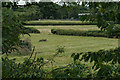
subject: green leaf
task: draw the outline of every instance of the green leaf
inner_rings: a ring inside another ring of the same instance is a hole
[[[74,61],[78,60],[79,58],[79,54],[77,53],[78,54],[74,56]]]

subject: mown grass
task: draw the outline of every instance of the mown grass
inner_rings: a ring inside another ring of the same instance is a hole
[[[50,33],[51,31],[51,29],[69,29],[80,30],[84,31],[93,30],[101,30],[95,25],[70,25],[68,26],[24,26],[27,27],[33,27],[39,30],[40,30],[40,32],[46,33]]]
[[[86,27],[84,26],[61,26],[63,27],[59,26],[31,26],[29,27],[34,27],[40,30],[42,32],[39,34],[33,34],[35,33],[30,34],[31,36],[31,37],[27,35],[26,35],[23,37],[30,38],[31,40],[32,45],[36,47],[35,50],[36,53],[37,51],[37,57],[42,57],[46,60],[49,59],[55,54],[57,46],[65,46],[65,52],[61,54],[58,55],[54,60],[55,60],[54,65],[57,66],[63,66],[68,64],[72,62],[71,54],[76,52],[76,53],[92,51],[97,51],[101,49],[109,49],[114,48],[118,46],[118,39],[107,38],[99,37],[90,37],[74,36],[69,36],[59,35],[55,35],[50,33],[49,30],[54,27],[55,28],[74,28],[74,29],[78,28],[82,30],[83,30],[83,27],[85,30],[89,30],[89,27],[93,28],[90,26],[88,27],[87,25]],[[23,62],[25,57],[29,57],[29,55],[24,56],[16,55],[10,55],[9,58],[16,58],[16,62]],[[40,39],[47,39],[47,41],[45,42],[39,42]],[[97,29],[95,27],[95,25],[93,29]],[[43,29],[49,29],[45,31]],[[50,65],[45,66],[48,67],[50,67]]]

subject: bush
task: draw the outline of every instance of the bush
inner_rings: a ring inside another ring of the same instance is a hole
[[[22,55],[26,55],[30,53],[31,53],[32,47],[31,40],[29,38],[25,38],[27,39],[21,40],[19,41],[18,45],[13,46],[13,48],[17,48],[10,53],[14,54],[16,53]]]
[[[111,26],[107,28],[107,32],[110,37],[111,35],[116,37],[119,38],[120,36],[120,25],[114,25],[116,26]]]
[[[119,76],[120,78],[119,74],[120,76],[120,67],[119,69],[120,65],[119,66],[120,62],[120,48],[115,48],[117,49],[104,50],[100,50],[96,52],[86,52],[76,53],[78,54],[73,53],[72,56],[75,62],[78,61],[83,61],[93,63],[94,61],[94,65],[92,65],[92,68],[95,72],[96,70],[96,77],[100,78],[101,77],[106,79],[107,78],[113,78],[113,77],[115,78]]]
[[[26,33],[40,33],[40,31],[32,27],[25,27],[24,30]]]
[[[51,29],[51,31],[53,34],[62,35],[67,35],[80,36],[87,36],[100,37],[109,37],[111,36],[107,36],[107,33],[103,31],[84,31],[76,30],[68,29],[70,30],[64,29]]]
[[[65,67],[63,67],[57,68],[52,71],[52,77],[55,78],[82,78],[80,79],[87,78],[91,78],[92,77],[91,74],[91,69],[87,67],[83,64],[79,63],[72,63],[74,64],[70,64]]]
[[[14,58],[13,60],[8,59],[8,57],[4,57],[3,59],[2,57],[2,79],[19,78],[17,79],[24,78],[43,78],[45,75],[45,71],[43,69],[39,68],[37,64],[41,65],[43,60],[42,58],[37,58],[37,60],[25,58],[25,61],[22,63],[16,63]]]
[[[64,52],[64,47],[60,46],[55,50],[57,51],[52,58],[51,57],[48,61],[44,61],[44,58],[40,57],[40,58],[37,57],[37,53],[36,51],[34,56],[33,56],[35,49],[35,47],[33,48],[32,53],[31,53],[29,58],[25,57],[24,60],[25,58],[24,62],[16,63],[15,60],[17,59],[13,58],[15,59],[9,59],[8,56],[4,55],[3,57],[2,55],[2,79],[15,78],[46,78],[46,76],[48,76],[51,72],[48,74],[48,71],[42,67],[46,66],[46,64],[51,63],[49,62],[54,61],[53,59],[59,54]],[[25,43],[26,44],[22,43],[21,45],[29,45]]]

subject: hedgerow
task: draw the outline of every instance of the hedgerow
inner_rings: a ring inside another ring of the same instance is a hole
[[[83,31],[79,30],[67,29],[51,29],[51,33],[59,35],[66,35],[79,36],[87,36],[100,37],[106,37],[111,38],[116,37],[117,39],[117,36],[113,35],[115,34],[110,35],[105,31],[96,31],[98,30],[94,31]]]
[[[96,23],[86,22],[84,22],[80,21],[82,22],[78,21],[79,22],[75,21],[64,21],[66,22],[62,21],[51,21],[53,20],[46,22],[48,21],[29,21],[23,22],[23,25],[96,25]]]
[[[70,30],[66,29],[51,29],[51,31],[53,34],[62,35],[66,35],[79,36],[88,36],[101,37],[108,37],[106,32],[102,31],[84,31],[76,30],[68,29]]]
[[[40,33],[40,31],[32,27],[25,27],[24,30],[26,33]]]

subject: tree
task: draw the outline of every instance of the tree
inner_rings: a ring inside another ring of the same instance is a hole
[[[42,14],[39,7],[36,5],[29,5],[31,6],[27,6],[22,8],[17,9],[15,12],[19,17],[20,19],[24,21],[27,20],[37,20],[41,18],[42,18]]]
[[[22,33],[23,35],[23,27],[20,21],[17,16],[16,16],[12,10],[13,9],[3,8],[2,11],[2,53],[7,53],[14,49],[15,48],[11,48],[15,45],[17,45],[17,43],[18,43],[20,38],[19,37]]]
[[[38,2],[40,3],[35,4],[39,6],[41,13],[42,11],[43,17],[41,18],[45,19],[49,19],[52,15],[52,17],[56,18],[57,14],[56,16],[57,12],[57,10],[58,10],[60,6],[59,5],[52,2],[42,2],[44,3]]]
[[[110,2],[112,3],[108,2],[103,2],[105,3],[101,2],[96,2],[98,3],[94,2],[90,2],[86,4],[88,5],[90,10],[92,10],[90,12],[90,16],[89,20],[93,22],[97,22],[97,26],[102,30],[107,31],[108,35],[114,35],[119,36],[118,32],[120,31],[120,28],[118,24],[120,23],[119,20],[120,22],[120,15],[119,17],[120,13],[120,5],[119,7],[120,3],[120,2]]]

